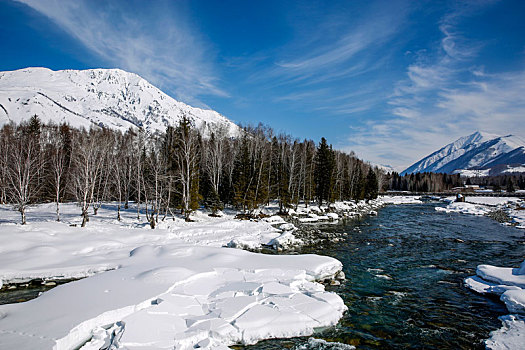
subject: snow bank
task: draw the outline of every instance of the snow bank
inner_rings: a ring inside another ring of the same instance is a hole
[[[24,226],[14,224],[18,218],[12,211],[2,208],[7,223],[0,225],[0,279],[4,283],[21,282],[36,278],[50,279],[90,277],[59,286],[28,302],[0,306],[0,347],[16,349],[71,348],[93,349],[106,348],[147,349],[158,348],[193,349],[226,349],[227,345],[238,343],[251,344],[266,338],[304,336],[312,334],[315,328],[331,326],[338,322],[346,308],[340,297],[324,290],[324,286],[314,281],[332,278],[342,269],[342,264],[333,258],[314,255],[265,255],[221,247],[233,238],[245,243],[262,244],[276,239],[281,244],[294,239],[291,229],[282,233],[269,223],[232,220],[228,214],[221,218],[211,218],[206,215],[195,215],[197,222],[189,223],[179,220],[166,221],[153,231],[145,225],[134,224],[136,212],[123,211],[123,220],[119,222],[112,218],[115,213],[112,207],[102,207],[97,216],[92,216],[87,228],[69,226],[79,220],[75,205],[63,205],[63,223],[53,222],[52,207],[43,205],[31,209],[29,224]]]
[[[496,206],[511,203],[515,203],[520,201],[520,199],[516,197],[498,197],[468,196],[467,194],[467,197],[466,202],[476,204],[487,205]]]
[[[335,259],[313,255],[303,256],[271,256],[252,253],[235,249],[173,245],[167,246],[142,246],[132,251],[119,269],[60,286],[29,302],[1,306],[0,330],[3,347],[22,349],[48,348],[67,349],[79,347],[95,336],[95,343],[113,341],[117,348],[163,348],[192,349],[196,347],[208,349],[220,344],[230,345],[237,343],[252,344],[262,339],[311,335],[315,328],[335,325],[346,309],[341,297],[325,291],[323,285],[313,282],[341,269],[341,264]],[[114,339],[115,326],[118,330],[119,339]]]
[[[285,231],[279,236],[271,240],[268,244],[268,245],[273,247],[275,249],[283,248],[284,249],[291,248],[295,246],[302,245],[303,241],[295,236],[292,231]]]
[[[463,202],[454,202],[444,207],[436,207],[435,210],[440,212],[451,213],[459,213],[464,214],[477,215],[482,216],[488,214],[491,210],[491,209],[481,205],[477,205],[469,203]]]
[[[449,204],[445,207],[436,207],[435,210],[437,211],[449,213],[458,213],[482,216],[482,215],[486,215],[493,211],[504,211],[512,221],[512,224],[519,228],[525,229],[525,203],[522,199],[514,197],[483,197],[467,196],[464,202],[454,202],[455,198],[451,197],[444,198],[443,201]]]
[[[492,349],[521,349],[525,341],[525,262],[524,260],[519,268],[513,268],[499,267],[488,265],[479,265],[476,272],[476,276],[469,277],[465,279],[465,285],[475,291],[483,294],[487,293],[499,295],[501,300],[506,306],[508,310],[512,315],[504,316],[500,318],[503,324],[501,329],[491,333],[491,338],[486,341],[487,348]]]
[[[392,204],[396,205],[403,204],[417,204],[422,203],[420,196],[390,196],[386,195],[384,196],[380,196],[379,199],[381,201],[385,204]]]

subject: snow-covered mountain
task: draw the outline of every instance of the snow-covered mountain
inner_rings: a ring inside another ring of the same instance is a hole
[[[235,136],[239,131],[239,127],[225,117],[215,111],[195,108],[175,100],[136,74],[117,69],[64,70],[55,71],[45,68],[28,68],[20,70],[0,72],[0,125],[13,121],[18,122],[28,119],[36,113],[42,121],[66,122],[75,127],[90,127],[94,125],[117,129],[124,131],[131,127],[140,127],[151,133],[166,130],[167,125],[176,125],[184,114],[200,129],[205,133],[222,128],[231,136]]]
[[[476,132],[468,136],[463,137],[449,144],[414,164],[402,172],[401,175],[422,172],[461,173],[467,176],[497,174],[504,172],[520,171],[519,170],[525,162],[525,139],[514,135],[500,136],[486,133]]]

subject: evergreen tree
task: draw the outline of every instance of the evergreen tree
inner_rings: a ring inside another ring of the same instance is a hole
[[[335,158],[330,145],[329,147],[326,140],[323,136],[317,150],[316,159],[315,177],[316,191],[316,195],[320,206],[324,200],[329,201],[331,198],[332,193],[331,193],[334,182],[333,174],[335,165]]]
[[[376,199],[378,195],[378,184],[377,177],[375,173],[370,166],[368,173],[366,177],[366,180],[364,192],[365,199],[369,200],[374,199]]]
[[[353,174],[352,197],[355,201],[361,200],[364,199],[365,187],[365,178],[361,168],[360,164],[356,163],[355,168]]]

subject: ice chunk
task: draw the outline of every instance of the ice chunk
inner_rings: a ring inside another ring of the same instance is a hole
[[[277,282],[269,282],[271,283],[264,284],[262,290],[262,292],[266,294],[281,295],[291,294],[295,292],[288,286]]]
[[[485,342],[487,349],[496,350],[523,349],[525,342],[525,323],[524,319],[516,315],[506,315],[499,318],[502,322],[503,326],[498,330],[491,332],[491,337]]]
[[[501,300],[505,303],[509,312],[513,313],[517,313],[525,315],[525,289],[518,289],[516,290],[508,290],[504,292],[501,296]],[[524,336],[525,338],[525,333]]]

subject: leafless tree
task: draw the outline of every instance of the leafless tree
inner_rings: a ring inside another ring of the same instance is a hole
[[[37,178],[44,165],[40,156],[39,136],[30,133],[27,125],[21,125],[8,141],[10,145],[7,160],[8,162],[6,170],[7,180],[10,201],[21,214],[21,223],[26,225],[26,209],[31,202],[37,191],[39,182]]]
[[[77,133],[74,142],[74,150],[72,158],[74,172],[73,177],[74,186],[76,197],[81,208],[83,220],[81,226],[84,227],[89,220],[88,210],[94,200],[95,191],[102,169],[104,162],[104,146],[99,135],[100,131],[92,129],[87,133]]]
[[[66,187],[64,179],[70,166],[70,151],[68,143],[69,129],[66,125],[62,127],[52,127],[49,141],[50,155],[49,161],[51,173],[50,176],[54,194],[54,198],[56,205],[56,213],[57,221],[60,221],[60,203]]]
[[[175,179],[179,185],[179,190],[181,197],[182,212],[188,221],[192,211],[196,209],[196,204],[198,193],[198,169],[200,158],[200,143],[199,134],[191,126],[189,120],[188,121],[185,117],[179,126],[175,131],[175,147],[173,156],[177,171]]]
[[[146,156],[144,169],[145,175],[141,177],[142,183],[142,187],[144,190],[144,200],[146,217],[152,229],[154,229],[158,223],[160,211],[166,197],[167,188],[166,183],[167,176],[166,175],[166,166],[165,159],[160,151],[159,142],[151,145],[150,152]]]

